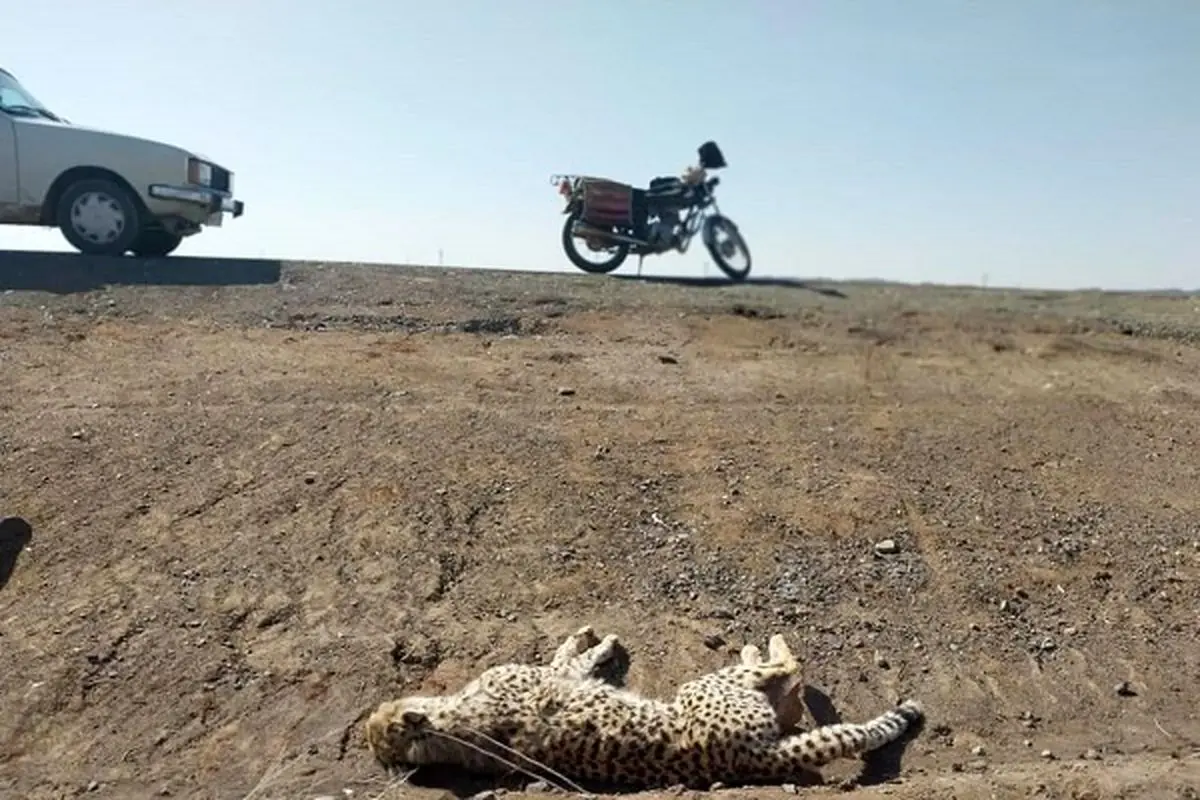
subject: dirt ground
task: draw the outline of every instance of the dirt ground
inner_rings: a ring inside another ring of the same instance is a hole
[[[734,659],[740,645],[783,632],[804,662],[814,716],[865,720],[905,695],[923,700],[930,718],[889,776],[850,761],[826,769],[827,786],[650,793],[643,797],[975,799],[979,798],[1200,798],[1200,587],[1200,300],[1186,295],[1054,294],[872,285],[706,288],[584,277],[289,264],[276,284],[234,287],[115,287],[70,294],[0,293],[0,517],[0,589],[0,796],[7,798],[437,798],[482,788],[387,778],[362,746],[361,719],[380,702],[407,691],[454,689],[490,664],[542,658],[582,623],[620,634],[632,654],[631,685],[654,694]],[[538,785],[499,794],[544,796]]]

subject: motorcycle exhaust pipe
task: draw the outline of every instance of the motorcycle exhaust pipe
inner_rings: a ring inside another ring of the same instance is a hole
[[[572,232],[573,236],[602,238],[636,246],[644,246],[646,242],[631,236],[600,229],[587,223],[576,221],[572,228]]]

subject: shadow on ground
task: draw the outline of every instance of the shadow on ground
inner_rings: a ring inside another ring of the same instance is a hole
[[[90,291],[110,285],[229,286],[278,283],[282,269],[282,261],[266,259],[237,259],[194,257],[149,258],[88,256],[75,253],[31,251],[0,251],[0,291],[43,291],[61,294]]]
[[[708,287],[713,288],[739,286],[773,287],[806,290],[825,296],[843,299],[848,296],[836,288],[815,286],[801,279],[763,277],[749,277],[742,281],[736,282],[724,277],[707,277],[624,275],[613,275],[614,278],[631,281],[693,287]]]
[[[32,527],[27,521],[19,517],[9,517],[0,520],[0,590],[4,589],[13,574],[20,554],[32,539]]]

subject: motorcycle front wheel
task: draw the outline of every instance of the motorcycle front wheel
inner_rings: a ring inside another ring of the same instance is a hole
[[[605,243],[603,247],[591,247],[582,239],[572,233],[573,224],[579,219],[579,214],[576,210],[566,217],[562,231],[562,245],[565,253],[574,266],[585,272],[592,274],[607,274],[619,268],[629,255],[629,245],[621,242]],[[610,257],[601,261],[589,260],[579,248],[581,244],[590,253],[611,253]]]
[[[728,218],[718,214],[709,217],[704,221],[703,241],[715,263],[732,281],[743,281],[750,272],[752,261],[748,247],[736,225]],[[744,266],[735,266],[733,259],[740,255],[744,260]]]

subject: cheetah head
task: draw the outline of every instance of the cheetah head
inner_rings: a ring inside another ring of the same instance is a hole
[[[377,760],[384,766],[390,768],[406,765],[415,766],[437,760],[438,739],[431,733],[432,725],[430,717],[431,709],[426,707],[428,698],[410,697],[384,703],[368,718],[365,727],[367,745]]]

